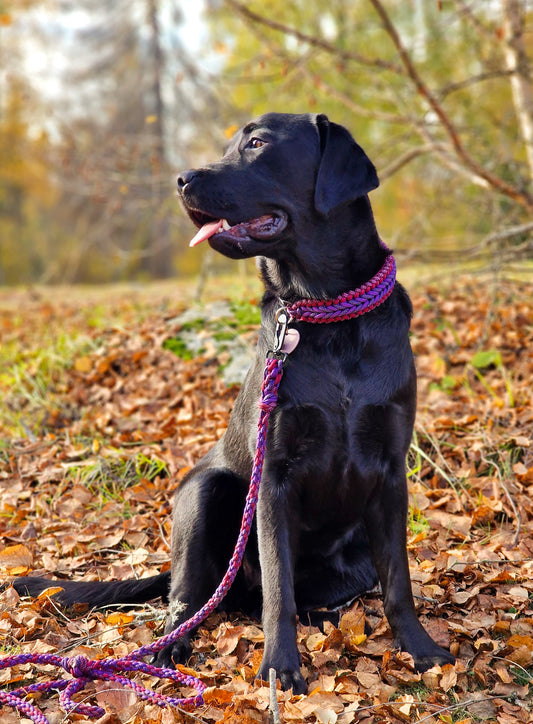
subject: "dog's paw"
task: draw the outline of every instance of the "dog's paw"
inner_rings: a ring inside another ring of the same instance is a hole
[[[410,653],[413,658],[416,670],[420,673],[438,664],[442,665],[455,663],[455,656],[438,645],[428,635],[424,630],[423,634],[414,646],[412,642],[410,646],[403,645],[399,642],[396,642],[402,650]]]
[[[187,639],[182,639],[164,648],[155,655],[152,664],[158,667],[175,669],[177,664],[185,664],[188,660],[191,654],[191,642]]]
[[[410,627],[404,622],[402,634],[406,629],[410,634],[409,638],[401,635],[395,638],[395,645],[412,656],[415,668],[417,672],[423,672],[435,665],[455,664],[455,657],[447,650],[438,645],[430,636],[416,618],[413,621],[415,625]]]
[[[429,654],[413,657],[416,671],[420,673],[425,671],[435,665],[455,664],[455,657],[448,651],[435,645],[435,650]]]
[[[307,690],[307,685],[300,672],[299,668],[295,669],[276,669],[276,678],[280,680],[282,689],[284,690],[288,690],[292,688],[293,694],[304,694]],[[276,668],[262,664],[258,672],[256,679],[261,680],[268,683],[269,679],[269,672],[270,668]]]

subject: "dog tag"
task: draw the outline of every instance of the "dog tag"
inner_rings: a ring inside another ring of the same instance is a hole
[[[294,351],[298,344],[300,339],[300,335],[297,329],[289,328],[285,331],[285,336],[280,351],[284,353],[289,354]]]

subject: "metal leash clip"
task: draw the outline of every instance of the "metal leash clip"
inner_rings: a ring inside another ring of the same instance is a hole
[[[274,343],[273,348],[268,350],[267,357],[272,357],[280,359],[283,361],[286,359],[287,355],[282,349],[285,339],[289,322],[290,322],[290,315],[285,307],[281,307],[276,311],[275,318],[276,325],[274,332]]]
[[[274,342],[273,353],[277,354],[281,352],[287,331],[287,329],[290,319],[289,314],[286,308],[283,307],[278,309],[275,316],[276,325],[274,335]]]
[[[268,358],[275,358],[285,362],[287,356],[295,350],[298,345],[300,338],[300,334],[298,330],[288,325],[294,320],[287,307],[280,307],[275,314],[274,347],[266,353]]]

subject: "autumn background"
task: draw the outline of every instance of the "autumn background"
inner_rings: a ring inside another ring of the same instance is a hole
[[[174,196],[176,172],[217,158],[228,136],[244,121],[267,110],[324,112],[349,128],[374,161],[382,183],[371,197],[380,233],[396,255],[401,277],[416,305],[411,335],[419,374],[419,415],[408,461],[411,502],[408,524],[411,572],[421,618],[434,637],[458,656],[457,664],[416,675],[408,658],[393,649],[379,594],[367,596],[325,632],[300,624],[300,649],[310,692],[302,698],[279,692],[282,721],[323,722],[530,722],[533,718],[533,455],[532,451],[533,299],[533,6],[528,0],[272,0],[268,3],[227,0],[21,0],[0,2],[0,573],[3,581],[30,571],[89,578],[148,575],[168,565],[172,488],[222,433],[255,342],[260,290],[253,263],[234,263],[186,245],[192,231]],[[266,722],[269,689],[252,684],[261,657],[262,635],[258,622],[214,616],[200,629],[190,664],[210,686],[205,705],[193,713],[160,709],[95,683],[91,691],[109,712],[106,722]],[[58,611],[47,598],[30,602],[9,589],[0,595],[0,644],[4,652],[47,651],[119,656],[162,632],[162,605],[125,612]],[[28,666],[0,670],[0,683],[7,688],[48,677],[50,672]],[[51,722],[65,721],[55,697],[37,701]],[[21,722],[18,714],[4,708],[1,722]]]

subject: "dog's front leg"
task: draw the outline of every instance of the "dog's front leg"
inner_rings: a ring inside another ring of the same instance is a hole
[[[391,465],[391,470],[379,494],[370,503],[365,515],[365,522],[371,546],[373,560],[383,589],[385,613],[397,644],[412,655],[418,671],[423,671],[435,664],[453,663],[455,659],[450,652],[443,649],[434,642],[419,622],[416,613],[412,594],[406,544],[406,524],[408,504],[406,479],[403,464],[399,461],[396,466]]]
[[[288,493],[288,486],[280,483],[265,470],[260,490],[257,512],[257,519],[263,602],[262,618],[265,641],[263,658],[257,677],[268,682],[270,668],[274,668],[283,688],[288,689],[292,687],[294,693],[298,694],[306,692],[307,686],[300,672],[300,658],[296,643],[296,608],[294,592],[294,567],[297,542],[297,511],[291,509],[291,504]]]

